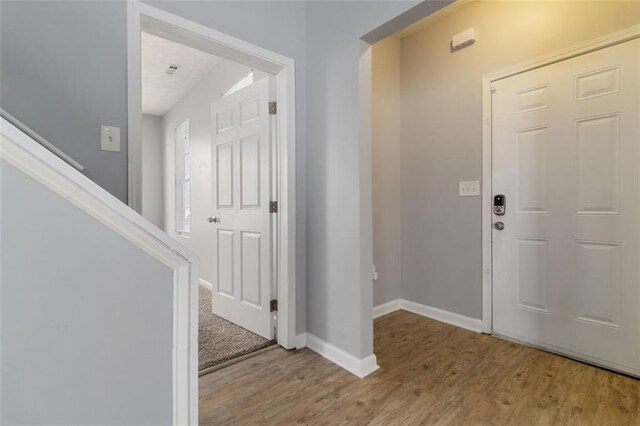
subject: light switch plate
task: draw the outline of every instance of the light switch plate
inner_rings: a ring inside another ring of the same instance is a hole
[[[120,128],[111,126],[106,126],[102,125],[101,128],[101,150],[105,151],[120,152]]]
[[[472,196],[480,196],[480,181],[460,181],[459,184],[459,196],[463,197]]]

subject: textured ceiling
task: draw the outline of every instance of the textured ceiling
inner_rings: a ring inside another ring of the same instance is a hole
[[[142,60],[141,66],[142,70],[142,112],[146,114],[162,116],[180,99],[197,84],[202,80],[204,76],[217,66],[222,59],[212,55],[160,37],[143,32],[141,40]],[[170,65],[176,65],[178,68],[173,75],[167,74]]]

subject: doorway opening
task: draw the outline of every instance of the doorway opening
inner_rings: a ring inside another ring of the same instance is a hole
[[[295,314],[294,247],[294,173],[294,109],[293,61],[139,2],[129,2],[129,49],[129,205],[199,256],[199,301],[194,297],[192,304],[199,304],[199,369],[202,374],[275,344],[287,348],[294,347]]]

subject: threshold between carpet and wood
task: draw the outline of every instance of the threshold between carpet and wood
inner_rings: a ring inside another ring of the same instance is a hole
[[[247,330],[212,313],[212,298],[211,291],[199,285],[199,374],[202,375],[246,358],[251,355],[260,353],[270,347],[275,347],[275,342],[264,338]]]

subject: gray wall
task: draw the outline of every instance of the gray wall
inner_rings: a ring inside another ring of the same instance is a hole
[[[368,33],[368,42],[378,41],[371,31],[405,11],[402,20],[394,20],[380,35],[399,23],[419,18],[414,9],[415,1],[337,2],[152,1],[154,6],[292,58],[296,61],[296,94],[297,262],[296,266],[297,332],[309,331],[356,356],[366,356],[372,353],[372,290],[371,171],[370,142],[360,133],[359,60],[366,46],[359,38]],[[99,124],[126,127],[126,8],[123,0],[83,2],[2,2],[1,61],[2,106],[85,165],[90,177],[122,200],[126,200],[126,132],[122,134],[122,151],[117,154],[98,152]],[[423,15],[442,6],[445,2],[433,1],[419,8]]]
[[[360,37],[413,6],[410,2],[322,2],[307,3],[306,61],[307,77],[307,152],[307,313],[308,331],[358,357],[366,357],[372,353],[372,313],[371,174],[370,142],[360,134],[360,113],[368,105],[359,103],[360,58],[367,48]],[[366,79],[370,78],[370,68],[364,70]]]
[[[401,148],[402,298],[475,318],[481,318],[481,197],[458,197],[458,181],[481,179],[481,78],[484,74],[559,50],[640,23],[640,2],[509,2],[475,1],[436,21],[421,31],[402,39],[400,56],[402,136]],[[473,45],[455,53],[450,52],[451,36],[471,27],[475,27],[478,41]]]
[[[172,271],[59,196],[6,163],[1,162],[0,259],[0,326],[0,366],[1,424],[168,424],[172,422],[173,275]]]
[[[159,228],[164,229],[164,197],[163,193],[164,187],[164,154],[162,126],[163,122],[162,117],[144,114],[142,117],[141,130],[142,156],[142,179],[143,183],[142,200],[142,215]]]
[[[401,297],[401,178],[400,158],[401,154],[400,85],[400,40],[394,37],[390,37],[372,46],[372,149],[373,229],[373,259],[379,277],[374,284],[373,300],[375,306]]]
[[[0,1],[0,106],[87,168],[86,175],[122,201],[127,201],[126,16],[124,3],[113,1],[76,2]],[[100,125],[121,127],[121,152],[100,151]]]
[[[163,118],[162,135],[164,147],[164,212],[166,232],[195,253],[200,258],[199,271],[200,277],[210,283],[214,283],[213,262],[213,246],[215,239],[212,226],[206,220],[212,214],[211,161],[211,143],[212,139],[211,104],[215,101],[234,84],[252,70],[248,67],[223,59],[206,77],[166,112]],[[191,233],[189,237],[180,236],[176,233],[175,218],[175,128],[189,118],[191,177]],[[256,79],[260,73],[256,72]]]

